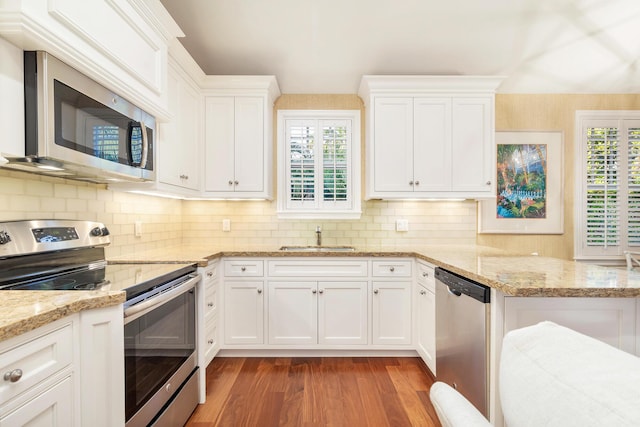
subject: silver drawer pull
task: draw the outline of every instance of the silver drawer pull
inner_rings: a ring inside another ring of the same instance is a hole
[[[429,277],[429,273],[427,272],[423,272],[422,275],[424,277]]]
[[[5,373],[3,377],[5,381],[8,381],[14,383],[20,380],[24,372],[20,369],[15,369],[13,370]]]
[[[389,268],[390,273],[391,272],[394,272],[395,270],[395,269],[393,266]]]
[[[214,305],[214,303],[213,302],[209,302],[207,305],[209,306],[207,307],[213,307]]]
[[[213,273],[214,272],[211,271],[207,272],[207,276],[210,277],[214,276],[213,275]]]
[[[208,342],[208,344],[212,345],[214,342],[214,340],[213,339],[209,339]]]
[[[420,291],[420,295],[426,295],[426,291],[422,290]]]
[[[245,272],[246,271],[246,267],[244,266],[242,266],[241,269],[242,272]]]
[[[257,293],[260,294],[262,293],[262,289],[258,288],[260,289],[257,289]]]
[[[378,288],[377,290],[376,288],[374,291],[374,294],[378,294],[379,292]]]

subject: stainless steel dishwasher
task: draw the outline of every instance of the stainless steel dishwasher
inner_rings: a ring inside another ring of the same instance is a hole
[[[435,271],[436,287],[436,356],[437,380],[449,384],[469,400],[488,419],[488,337],[490,288],[438,267]]]

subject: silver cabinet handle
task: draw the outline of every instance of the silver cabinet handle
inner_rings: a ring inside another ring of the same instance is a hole
[[[233,181],[231,180],[229,180],[228,183],[228,185],[233,185]]]
[[[209,302],[207,305],[209,306],[207,307],[213,307],[214,305],[214,303],[213,302]]]
[[[5,381],[8,381],[14,383],[20,380],[24,372],[20,369],[15,369],[13,370],[5,373],[3,377]]]
[[[421,290],[420,293],[420,295],[426,295],[426,291],[425,290]]]
[[[429,273],[427,272],[423,272],[422,275],[424,277],[429,277]]]
[[[320,289],[319,292],[321,294],[323,294],[324,290],[322,289]]]
[[[395,269],[393,266],[389,268],[390,273],[391,272],[394,272],[395,270]]]
[[[208,342],[208,344],[212,345],[214,342],[214,340],[213,339],[209,339]]]
[[[257,291],[258,294],[261,294],[262,293],[262,289],[258,288]]]
[[[376,288],[374,291],[374,294],[378,294],[379,292],[378,288],[377,290]]]
[[[240,184],[239,183],[239,181],[235,180],[234,183],[236,185]]]
[[[412,186],[414,185],[414,181],[409,181],[409,185]]]
[[[241,269],[242,272],[245,272],[246,271],[246,267],[244,266],[242,266]]]
[[[491,181],[490,180],[486,182],[486,185],[491,185]]]
[[[420,181],[415,181],[415,185],[418,186],[420,185]]]
[[[207,272],[207,277],[211,277],[213,276],[213,272],[212,271],[208,271],[210,272]]]
[[[312,289],[312,293],[315,294],[317,293],[317,290],[316,289]]]

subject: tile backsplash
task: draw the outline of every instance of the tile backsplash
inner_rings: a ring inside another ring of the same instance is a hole
[[[476,202],[376,201],[363,202],[363,214],[359,220],[297,220],[277,218],[275,201],[183,201],[109,190],[106,186],[16,172],[0,170],[0,220],[33,219],[83,219],[100,221],[106,224],[112,233],[112,243],[107,249],[107,256],[116,256],[185,243],[196,243],[232,249],[255,248],[273,249],[283,245],[315,245],[315,229],[319,224],[322,228],[323,245],[346,245],[390,248],[423,244],[474,244],[476,240]],[[396,231],[396,219],[408,220],[409,231]],[[134,225],[137,220],[142,223],[142,236],[134,237]],[[229,232],[222,231],[222,219],[230,219],[231,225]]]

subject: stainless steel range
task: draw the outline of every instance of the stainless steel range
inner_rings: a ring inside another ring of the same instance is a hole
[[[105,291],[122,290],[127,293],[124,311],[125,418],[127,427],[152,425],[157,426],[177,426],[185,424],[198,402],[198,370],[196,358],[196,286],[200,279],[193,264],[107,264],[103,247],[110,243],[110,233],[104,224],[87,221],[55,220],[30,220],[25,221],[0,222],[0,290],[34,290]]]

